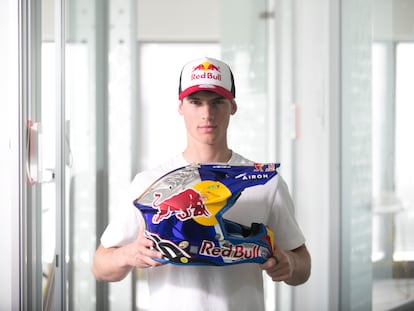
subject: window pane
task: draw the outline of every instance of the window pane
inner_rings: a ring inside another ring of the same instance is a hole
[[[395,261],[414,261],[414,228],[412,225],[414,222],[414,166],[414,144],[412,144],[412,133],[414,133],[414,126],[412,121],[414,114],[414,91],[413,87],[414,75],[414,43],[399,43],[396,49],[396,114],[395,147],[395,191],[402,209],[397,215],[395,221],[396,237],[395,241],[394,258]]]

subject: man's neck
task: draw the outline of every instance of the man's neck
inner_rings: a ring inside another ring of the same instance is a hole
[[[187,147],[182,154],[185,160],[189,163],[227,163],[230,159],[232,155],[232,151],[228,148],[224,148],[220,150],[216,150],[209,148],[204,148],[202,151],[201,149],[193,150]]]

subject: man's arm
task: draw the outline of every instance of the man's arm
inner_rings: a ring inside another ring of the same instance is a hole
[[[131,270],[133,266],[127,264],[125,259],[121,252],[123,252],[122,247],[116,248],[114,247],[110,248],[106,248],[100,245],[96,251],[94,257],[92,270],[95,277],[98,281],[119,281],[123,279]]]
[[[311,258],[305,244],[293,250],[288,251],[279,249],[276,249],[273,257],[269,258],[265,263],[261,265],[261,268],[266,271],[273,281],[283,281],[288,284],[294,286],[302,284],[306,282],[310,276],[311,264]]]
[[[153,242],[144,236],[144,229],[142,228],[139,233],[137,239],[132,243],[119,247],[104,248],[101,244],[98,248],[95,253],[93,261],[92,271],[95,277],[99,281],[119,281],[125,278],[128,273],[135,267],[142,268],[154,267],[161,264],[151,258],[160,258],[162,257],[161,253],[153,249]]]

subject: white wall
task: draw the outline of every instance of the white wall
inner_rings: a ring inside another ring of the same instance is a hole
[[[137,0],[137,7],[138,39],[142,41],[216,41],[219,39],[220,15],[220,0],[213,0],[209,1],[199,0],[176,0],[172,1],[158,0]]]
[[[18,246],[16,243],[18,240],[18,225],[19,221],[18,216],[18,189],[17,153],[18,147],[17,143],[18,115],[18,96],[17,87],[18,83],[17,76],[18,71],[17,58],[18,53],[17,44],[18,35],[17,28],[17,2],[12,0],[0,1],[0,40],[1,44],[0,53],[0,103],[0,171],[2,175],[0,179],[0,248],[1,252],[0,261],[0,310],[18,310],[18,276],[15,272],[18,265]]]
[[[370,213],[370,133],[370,48],[372,1],[359,1],[299,0],[295,2],[294,68],[293,93],[300,112],[299,124],[300,134],[294,144],[294,183],[293,190],[298,219],[304,231],[312,258],[312,275],[307,283],[295,289],[295,310],[322,310],[351,309],[357,305],[366,310],[371,304],[370,246],[371,242],[370,229],[371,222]]]
[[[298,136],[294,144],[294,183],[293,187],[294,199],[296,203],[297,217],[307,239],[307,245],[312,257],[312,272],[309,282],[295,289],[295,310],[329,310],[329,299],[333,284],[329,284],[330,269],[331,235],[336,233],[330,231],[331,213],[339,206],[330,206],[331,193],[335,193],[330,180],[331,169],[330,146],[330,136],[340,124],[335,124],[330,117],[331,110],[337,106],[338,102],[330,102],[333,90],[331,86],[332,80],[339,78],[331,75],[330,60],[332,56],[330,52],[330,34],[335,28],[330,25],[330,6],[337,1],[323,0],[298,0],[295,5],[294,66],[293,92],[294,96],[294,103],[298,106],[299,112],[298,124],[299,130]]]

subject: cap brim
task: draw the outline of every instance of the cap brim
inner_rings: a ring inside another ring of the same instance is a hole
[[[227,99],[231,100],[235,99],[234,98],[233,94],[226,89],[220,86],[214,85],[196,85],[188,88],[183,91],[179,94],[179,100],[181,100],[190,95],[196,92],[203,91],[209,91],[214,92],[222,96]]]

